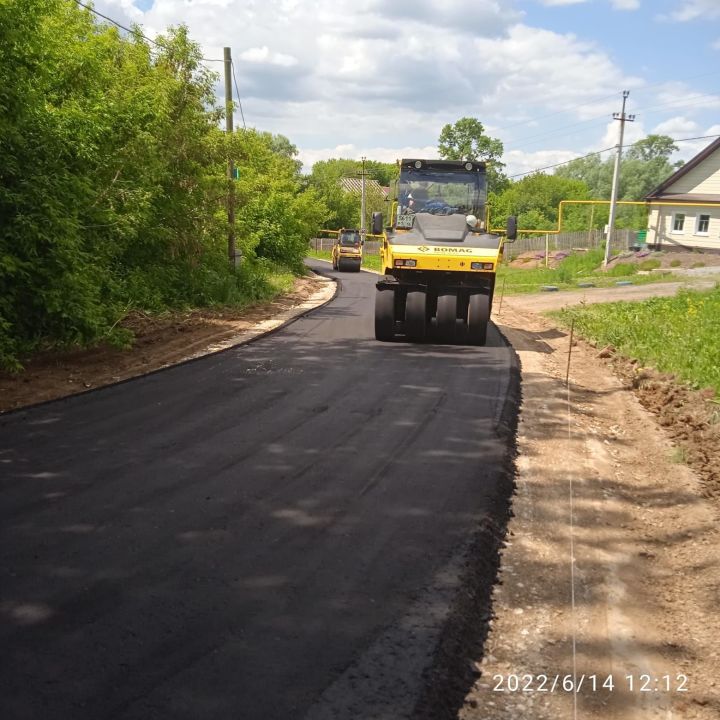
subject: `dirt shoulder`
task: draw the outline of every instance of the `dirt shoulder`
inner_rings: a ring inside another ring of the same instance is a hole
[[[333,281],[315,274],[296,279],[292,291],[271,301],[238,311],[202,310],[153,316],[138,314],[129,317],[123,324],[135,334],[133,345],[126,350],[104,345],[89,349],[38,354],[26,363],[24,371],[16,375],[0,373],[0,412],[76,394],[138,376],[190,359],[222,350],[250,340],[325,302],[333,297],[336,285]]]
[[[720,625],[720,505],[701,478],[678,459],[668,432],[643,406],[628,380],[614,372],[597,350],[581,342],[573,347],[569,386],[564,385],[570,338],[548,321],[507,297],[497,323],[517,350],[522,366],[523,399],[518,438],[518,468],[512,518],[493,600],[494,614],[480,667],[482,672],[458,716],[464,720],[571,718],[610,718],[621,720],[678,717],[708,719],[720,717],[720,652],[717,645],[717,629]]]

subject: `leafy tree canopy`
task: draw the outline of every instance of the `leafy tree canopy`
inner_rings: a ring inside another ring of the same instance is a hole
[[[341,178],[359,178],[362,170],[362,161],[352,159],[335,158],[316,162],[308,179],[309,186],[315,190],[329,210],[325,225],[330,229],[337,229],[343,227],[358,227],[360,220],[361,199],[359,193],[348,192],[342,189]],[[399,174],[397,164],[366,160],[365,167],[368,177],[375,180],[383,187],[391,186]],[[377,211],[386,213],[388,209],[383,195],[375,188],[368,185],[366,195],[366,227],[369,228],[372,213]]]
[[[119,318],[132,309],[150,310],[251,300],[262,294],[269,260],[299,268],[307,241],[329,212],[314,190],[305,190],[293,144],[285,137],[243,130],[229,137],[217,128],[222,116],[213,91],[218,77],[203,65],[199,46],[191,40],[185,27],[170,28],[152,48],[136,33],[126,36],[85,9],[65,0],[2,0],[0,8],[0,365],[15,367],[21,354],[45,344],[87,343],[114,337]],[[226,160],[233,156],[241,173],[237,185],[237,238],[246,260],[240,270],[232,270],[227,259]]]
[[[677,148],[672,139],[662,135],[651,135],[627,148],[622,161],[618,194],[619,199],[626,200],[641,201],[655,188],[674,172],[678,165],[670,164],[669,157]],[[614,164],[614,156],[610,155],[603,161],[599,155],[591,155],[590,157],[577,159],[557,169],[554,175],[580,180],[586,183],[593,198],[608,200],[611,193]]]
[[[452,124],[447,124],[442,128],[438,142],[438,148],[441,158],[451,160],[463,160],[484,161],[488,163],[488,181],[490,189],[497,193],[507,185],[507,180],[503,172],[505,165],[501,160],[504,150],[503,143],[498,139],[492,138],[486,135],[484,126],[478,119],[470,117],[464,117]]]

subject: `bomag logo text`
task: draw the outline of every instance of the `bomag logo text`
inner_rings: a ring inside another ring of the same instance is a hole
[[[468,253],[472,254],[473,250],[469,248],[463,248],[441,247],[435,247],[431,249],[436,252],[449,253],[463,253],[467,254]]]

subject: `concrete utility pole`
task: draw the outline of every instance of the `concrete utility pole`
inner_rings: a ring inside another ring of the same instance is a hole
[[[361,213],[360,230],[361,238],[364,242],[366,233],[366,222],[365,218],[366,214],[366,177],[365,166],[366,158],[364,155],[362,158],[361,187]]]
[[[623,91],[623,100],[621,113],[613,113],[614,119],[620,121],[619,141],[617,147],[614,169],[612,186],[610,204],[610,212],[608,224],[608,229],[603,267],[608,265],[610,255],[611,243],[613,238],[616,214],[616,209],[620,167],[624,135],[625,122],[633,122],[636,115],[626,115],[625,110],[627,97],[629,96],[629,91]]]
[[[228,256],[231,266],[235,267],[236,263],[235,224],[234,193],[234,164],[232,158],[228,154],[227,167],[228,193],[227,200],[227,212],[229,228],[228,235]],[[232,70],[231,47],[224,47],[224,70],[226,125],[226,132],[230,137],[233,132],[233,103],[232,80]]]

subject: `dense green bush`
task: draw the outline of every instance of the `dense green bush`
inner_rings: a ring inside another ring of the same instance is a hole
[[[253,277],[262,284],[268,268],[259,258],[298,268],[308,239],[322,223],[327,211],[314,193],[303,191],[297,162],[278,150],[272,135],[245,130],[228,137],[218,129],[221,118],[213,89],[218,77],[203,64],[199,47],[189,39],[185,27],[172,29],[152,47],[138,35],[122,37],[114,26],[99,23],[92,13],[64,0],[6,0],[0,4],[0,365],[15,367],[21,354],[43,343],[88,343],[107,336],[123,314],[136,307],[149,310],[243,300],[256,294]],[[238,244],[246,258],[242,273],[233,271],[227,261],[226,164],[228,153],[234,157],[242,173],[236,187]]]

